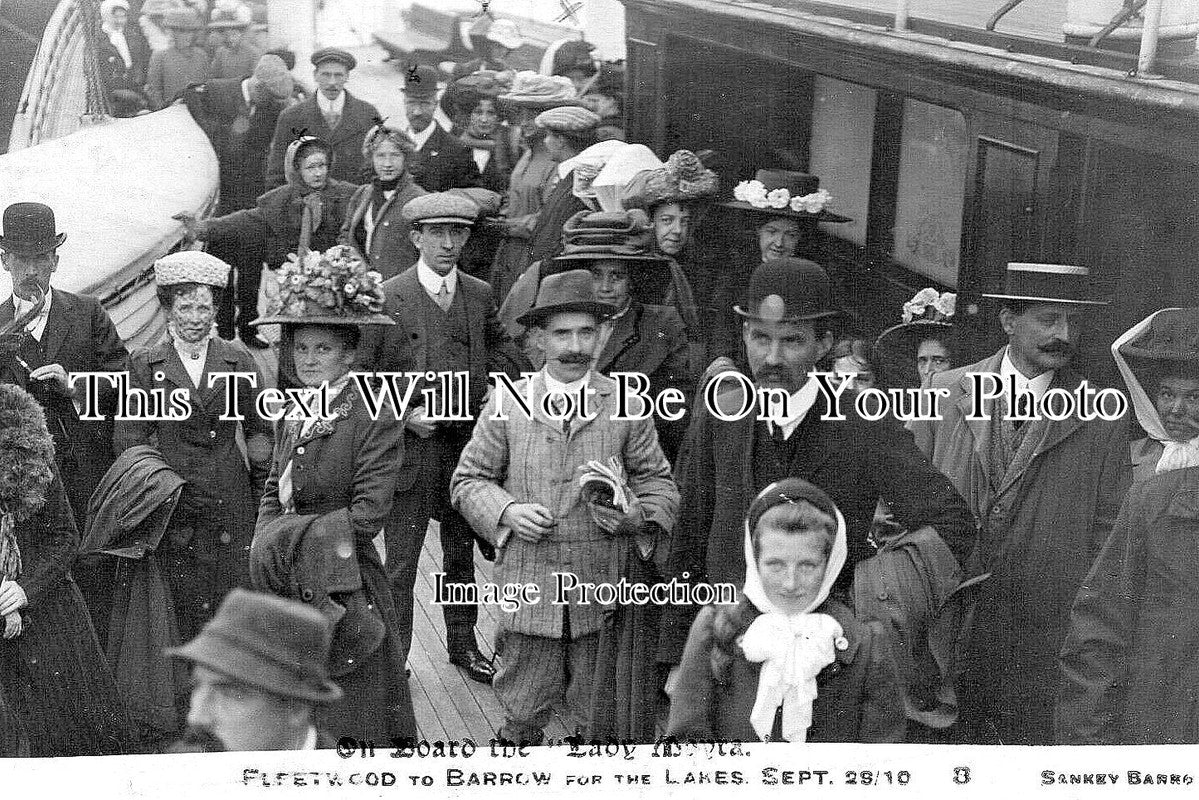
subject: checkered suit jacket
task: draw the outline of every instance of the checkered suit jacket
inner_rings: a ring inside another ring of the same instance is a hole
[[[507,420],[494,419],[497,401],[505,392],[492,391],[450,483],[452,503],[479,534],[496,544],[498,551],[494,579],[498,583],[535,583],[541,588],[540,603],[526,605],[501,619],[504,630],[553,638],[562,634],[563,608],[554,604],[555,572],[573,572],[580,582],[617,582],[629,538],[606,535],[592,520],[580,488],[576,468],[587,461],[615,456],[625,467],[629,487],[642,504],[646,520],[657,523],[665,532],[673,529],[680,496],[657,439],[652,419],[635,422],[611,420],[616,407],[616,382],[602,375],[592,374],[591,420],[575,418],[568,438],[559,421],[549,419],[539,407],[546,391],[542,372],[532,378],[533,414],[528,418],[509,396],[503,399]],[[499,521],[504,509],[512,502],[542,504],[552,512],[558,525],[542,540],[532,544],[500,530]],[[575,637],[600,630],[605,606],[594,604],[569,606],[571,634]],[[526,379],[514,384],[524,397]]]

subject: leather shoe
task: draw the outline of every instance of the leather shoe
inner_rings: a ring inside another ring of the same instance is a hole
[[[458,650],[450,653],[449,658],[450,663],[462,669],[471,680],[486,684],[491,684],[495,674],[495,669],[489,660],[480,653],[476,647],[465,650]]]

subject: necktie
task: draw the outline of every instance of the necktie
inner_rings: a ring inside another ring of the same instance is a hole
[[[439,288],[435,298],[437,303],[443,312],[448,312],[451,304],[452,300],[447,287],[447,281],[443,280]]]
[[[330,111],[323,115],[327,125],[330,131],[336,129],[340,122],[341,115],[335,112]]]
[[[552,401],[552,406],[556,415],[562,415],[566,407],[566,401],[559,396]],[[570,433],[571,427],[570,417],[568,416],[561,420],[563,434],[568,438]]]

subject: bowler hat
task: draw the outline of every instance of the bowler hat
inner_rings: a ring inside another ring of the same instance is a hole
[[[1199,362],[1199,307],[1165,309],[1154,315],[1147,330],[1135,339],[1119,347],[1120,354],[1128,357],[1170,362]]]
[[[770,261],[758,266],[751,276],[745,292],[743,304],[734,307],[735,312],[743,317],[771,322],[786,322],[805,321],[834,316],[842,313],[833,303],[831,282],[826,272],[817,263],[804,259],[789,257]]]
[[[1109,305],[1105,302],[1089,298],[1089,269],[1085,267],[1056,264],[1012,262],[1007,265],[1003,293],[982,293],[983,297],[1007,300],[1079,305]]]
[[[541,280],[533,307],[518,318],[517,322],[526,327],[538,326],[549,316],[555,313],[579,312],[590,313],[602,318],[615,313],[617,309],[596,299],[591,271],[583,269],[577,269],[546,276]]]
[[[225,597],[215,615],[194,639],[182,646],[167,649],[168,655],[187,660],[272,694],[320,703],[331,703],[340,699],[343,691],[328,676],[326,668],[330,650],[331,634],[329,623],[319,612],[298,602],[271,595],[235,588]]]
[[[326,61],[334,61],[340,63],[345,66],[347,70],[353,70],[357,64],[356,58],[348,52],[339,48],[331,47],[328,47],[315,51],[310,58],[312,65],[317,66]]]
[[[422,99],[432,98],[437,95],[439,74],[435,68],[425,65],[420,65],[411,69],[406,73],[403,91],[405,96]]]
[[[820,188],[820,182],[817,176],[802,172],[788,170],[758,169],[753,180],[740,183],[734,189],[734,199],[720,205],[754,214],[775,217],[780,216],[819,222],[842,223],[852,219],[828,211],[824,206],[832,197]]]
[[[0,250],[22,256],[36,256],[52,251],[63,244],[66,238],[66,233],[56,233],[55,217],[52,209],[44,204],[33,202],[18,202],[8,206],[3,213],[2,232],[0,236]]]

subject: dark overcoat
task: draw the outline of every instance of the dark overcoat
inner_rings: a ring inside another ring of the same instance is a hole
[[[817,695],[812,708],[812,723],[805,738],[809,742],[847,742],[879,743],[903,741],[906,727],[902,690],[884,633],[878,627],[857,621],[847,607],[835,601],[827,601],[814,612],[831,615],[841,625],[848,647],[835,651],[835,660],[817,675]],[[696,618],[686,644],[670,712],[666,735],[684,740],[730,742],[754,742],[760,739],[751,722],[762,664],[748,661],[738,646],[725,681],[717,682],[710,661],[714,645],[713,624],[719,607],[707,605]]]
[[[407,202],[428,192],[407,177],[397,188],[394,195],[379,208],[373,209],[375,224],[368,249],[366,245],[366,230],[364,220],[371,208],[373,186],[370,182],[360,186],[350,198],[338,242],[352,247],[365,258],[371,269],[381,272],[385,280],[393,277],[414,264],[419,258],[419,254],[409,235],[411,227],[401,212]]]
[[[259,416],[253,404],[265,383],[250,354],[243,348],[218,338],[211,339],[199,389],[194,386],[170,340],[134,352],[130,358],[130,387],[146,392],[187,390],[193,410],[185,419],[169,421],[118,421],[114,436],[114,450],[118,453],[139,443],[154,446],[178,475],[187,481],[161,549],[167,581],[172,586],[181,639],[186,641],[199,632],[198,626],[212,617],[227,592],[236,586],[249,586],[248,559],[267,464],[260,464],[252,476],[238,443],[239,427],[247,438],[273,435],[273,427]],[[208,388],[209,374],[239,372],[255,374],[257,390],[240,381],[237,413],[246,418],[244,423],[219,418],[225,411],[225,381]]]
[[[971,402],[969,373],[1000,373],[1004,349],[980,362],[936,375],[931,385],[951,391],[940,403],[941,421],[910,423],[917,444],[955,485],[980,525],[979,545],[972,560],[965,563],[967,577],[989,575],[976,589],[973,619],[963,633],[959,690],[964,716],[977,736],[1010,744],[1046,744],[1052,741],[1052,709],[1060,682],[1058,660],[1072,603],[1087,572],[1109,534],[1131,479],[1126,423],[1074,418],[1048,422],[1031,458],[997,475],[992,464],[992,420],[966,420]],[[1050,387],[1074,391],[1082,377],[1065,368],[1056,372]]]
[[[319,515],[347,507],[354,534],[355,551],[368,601],[378,611],[387,631],[381,646],[356,669],[336,679],[344,692],[343,699],[318,711],[317,725],[338,734],[389,742],[391,737],[415,736],[416,728],[404,663],[398,647],[398,622],[389,584],[373,540],[385,524],[395,491],[396,468],[403,458],[402,424],[386,411],[373,421],[353,382],[330,403],[336,419],[316,422],[304,436],[299,435],[299,422],[283,424],[259,511],[258,529],[284,514],[279,495],[279,479],[288,463],[292,462],[293,499],[296,513]]]
[[[56,475],[47,493],[47,504],[28,520],[16,522],[15,532],[24,565],[17,582],[25,592],[29,603],[20,610],[25,626],[22,635],[10,640],[0,639],[0,691],[20,722],[32,755],[40,757],[128,753],[131,722],[101,649],[82,598],[69,573],[79,545],[78,535],[62,485]]]
[[[28,372],[14,360],[0,361],[0,381],[15,383],[30,392],[46,411],[48,427],[54,438],[56,459],[75,518],[81,525],[86,516],[88,499],[114,459],[112,451],[113,415],[116,409],[116,390],[106,381],[99,381],[99,409],[104,418],[100,421],[81,421],[71,398],[60,392],[52,381],[28,381]],[[55,363],[60,363],[67,373],[105,371],[122,372],[127,369],[127,351],[111,319],[95,298],[52,288],[51,307],[40,346],[29,336],[19,354],[32,369]],[[11,297],[0,305],[0,327],[14,319],[14,305]],[[77,383],[78,396],[83,399],[83,384]]]
[[[423,146],[411,156],[407,168],[416,183],[428,192],[442,192],[454,188],[476,187],[480,185],[481,178],[480,173],[470,151],[457,138],[435,123],[435,129]]]
[[[744,579],[743,522],[751,501],[771,481],[797,476],[823,489],[843,513],[847,526],[848,558],[834,591],[847,590],[857,562],[875,553],[867,537],[880,496],[891,506],[896,520],[911,531],[930,525],[944,540],[960,563],[966,559],[974,544],[975,524],[962,498],[913,443],[911,435],[889,417],[871,423],[856,415],[848,404],[843,404],[844,421],[822,419],[828,409],[819,398],[792,435],[795,443],[788,474],[772,475],[759,486],[754,475],[761,470],[753,461],[755,438],[766,436],[764,424],[755,422],[756,409],[738,421],[720,421],[704,406],[697,407],[676,470],[683,498],[679,523],[672,536],[666,577],[686,581],[727,582],[740,587]],[[697,607],[674,604],[665,608],[659,658],[664,663],[677,663]]]
[[[1199,594],[1199,467],[1169,471],[1133,484],[1123,505],[1112,533],[1084,581],[1075,601],[1061,659],[1063,679],[1057,705],[1055,743],[1070,744],[1199,744],[1199,697],[1193,689],[1199,681],[1199,665],[1194,656],[1199,644],[1199,612],[1194,601]]]
[[[279,116],[271,144],[266,174],[266,188],[273,188],[286,182],[284,159],[288,147],[302,130],[327,142],[335,149],[330,171],[331,178],[357,184],[364,182],[370,165],[364,161],[362,150],[365,135],[380,119],[379,113],[373,105],[357,99],[347,91],[342,116],[336,129],[330,130],[319,108],[315,94],[304,100],[285,109]]]

